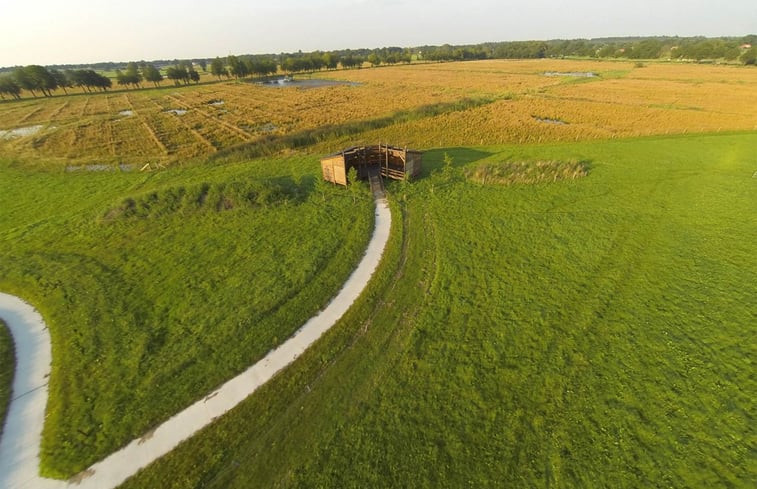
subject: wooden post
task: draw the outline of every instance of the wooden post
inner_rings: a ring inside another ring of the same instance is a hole
[[[389,149],[388,143],[385,147],[385,165],[387,169],[387,173],[388,171],[388,161],[389,157],[388,152],[388,147]]]

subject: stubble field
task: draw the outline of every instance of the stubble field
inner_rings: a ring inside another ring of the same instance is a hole
[[[196,86],[61,97],[0,104],[0,131],[39,126],[38,132],[24,137],[0,139],[0,148],[5,155],[61,165],[168,164],[204,157],[225,149],[257,146],[283,139],[284,145],[319,130],[317,150],[332,151],[346,144],[384,140],[415,147],[433,147],[618,138],[658,134],[754,130],[757,124],[757,74],[746,67],[651,64],[641,67],[623,62],[532,60],[527,61],[489,61],[403,66],[333,72],[313,75],[356,82],[357,86],[337,86],[313,89],[271,87],[253,83],[235,81]],[[413,114],[394,124],[381,124],[371,131],[371,122],[400,113]],[[594,77],[562,76],[572,73],[594,73]],[[475,100],[475,104],[450,105],[465,100]],[[342,135],[346,126],[357,127]]]

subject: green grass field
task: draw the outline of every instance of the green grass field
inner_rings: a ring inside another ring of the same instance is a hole
[[[124,487],[226,488],[288,487],[753,487],[757,481],[754,398],[757,388],[754,372],[757,281],[755,172],[756,134],[637,139],[614,142],[447,149],[458,167],[442,173],[443,150],[427,153],[426,161],[437,168],[434,175],[409,186],[392,185],[395,219],[390,248],[370,292],[328,336],[286,372],[215,424],[131,480]],[[532,185],[483,186],[464,179],[462,167],[502,161],[588,161],[589,175],[581,179]]]
[[[253,363],[286,338],[335,294],[360,258],[372,229],[372,204],[367,195],[355,204],[345,191],[329,188],[325,199],[314,191],[313,157],[230,165],[197,167],[155,174],[99,173],[69,174],[27,170],[6,162],[0,166],[0,230],[0,289],[22,297],[40,310],[50,327],[54,359],[43,445],[43,472],[51,476],[70,476],[156,425]]]

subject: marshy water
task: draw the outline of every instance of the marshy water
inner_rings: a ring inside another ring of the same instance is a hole
[[[89,172],[101,172],[116,171],[116,170],[128,172],[134,169],[134,164],[120,164],[116,165],[108,164],[89,164],[87,165],[70,165],[66,166],[65,171],[68,172],[84,171]]]
[[[187,112],[187,110],[183,109],[170,109],[163,112],[168,113],[172,113],[172,114],[180,116],[186,114]]]
[[[255,82],[261,85],[274,88],[297,87],[307,89],[335,86],[357,86],[361,83],[354,82],[322,79],[294,79],[290,77],[285,77],[283,78],[278,78],[261,82]]]
[[[32,125],[34,126],[29,126],[12,129],[4,130],[0,130],[0,139],[12,139],[34,135],[42,129],[44,125]]]
[[[544,72],[544,76],[555,77],[561,76],[562,77],[577,77],[590,78],[597,77],[598,74],[591,72],[559,72],[552,71],[548,72]]]
[[[533,119],[539,122],[557,125],[567,125],[568,123],[562,120],[558,119],[548,118],[546,117],[532,116]]]

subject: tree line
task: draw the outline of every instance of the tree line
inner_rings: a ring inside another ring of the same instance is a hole
[[[115,67],[115,80],[118,86],[126,88],[142,88],[145,81],[157,87],[167,78],[176,85],[199,83],[200,75],[195,66],[219,79],[232,78],[265,77],[279,73],[294,74],[325,70],[361,68],[367,63],[373,66],[409,63],[414,60],[430,62],[458,61],[482,59],[519,59],[573,57],[639,59],[667,59],[703,61],[710,60],[723,60],[751,65],[757,65],[757,34],[741,37],[706,38],[654,37],[583,39],[539,41],[519,41],[460,45],[424,46],[412,48],[388,47],[384,48],[287,53],[276,55],[233,55],[223,58],[176,61],[169,65],[161,64],[165,76],[154,62],[130,62],[125,66],[113,63],[101,63],[97,66]],[[32,95],[51,96],[53,91],[59,88],[67,94],[67,89],[77,87],[86,92],[105,91],[112,87],[111,79],[91,69],[61,69],[30,65],[0,75],[0,98],[19,99],[24,90]]]
[[[67,94],[67,88],[78,87],[87,92],[91,92],[96,90],[105,91],[113,85],[111,79],[90,69],[68,70],[62,72],[54,69],[49,70],[39,65],[31,65],[24,67],[18,68],[10,74],[0,75],[0,98],[10,97],[16,99],[20,99],[22,90],[28,91],[31,95],[36,97],[38,92],[44,96],[52,96],[52,91],[60,88]]]
[[[425,60],[432,61],[453,61],[477,59],[521,59],[570,57],[639,59],[661,59],[703,61],[708,60],[723,60],[731,62],[740,62],[747,65],[755,65],[757,61],[757,34],[741,37],[715,38],[693,37],[687,38],[671,37],[613,38],[537,41],[518,41],[459,46],[444,45],[440,46],[425,46],[417,48]]]

